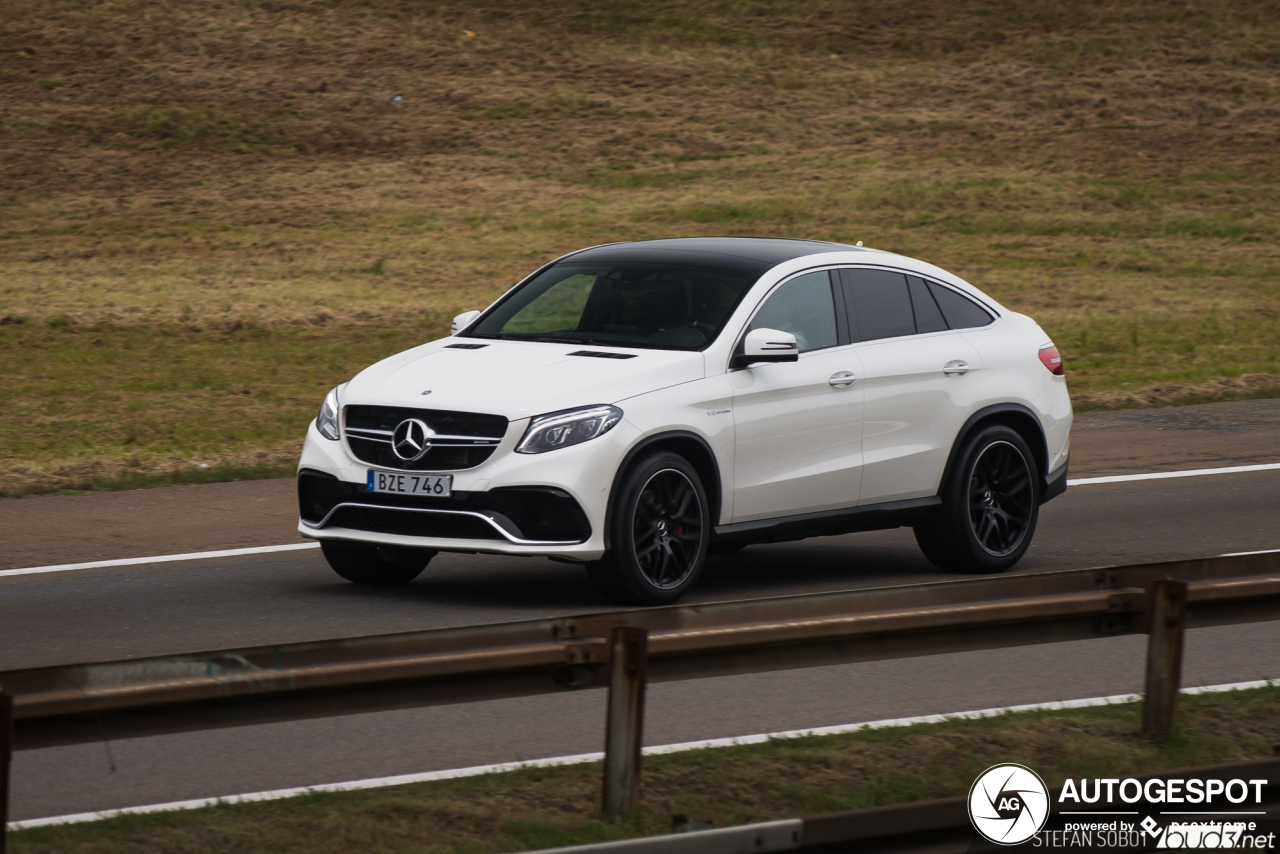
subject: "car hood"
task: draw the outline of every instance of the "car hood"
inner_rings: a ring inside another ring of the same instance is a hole
[[[384,405],[500,414],[513,421],[549,412],[593,404],[612,403],[640,394],[702,378],[705,372],[702,352],[590,347],[582,345],[508,341],[486,341],[480,349],[454,349],[448,344],[481,344],[477,340],[451,338],[417,347],[377,363],[356,376],[344,390],[341,404]],[[607,358],[569,355],[581,351],[623,355],[630,358]]]

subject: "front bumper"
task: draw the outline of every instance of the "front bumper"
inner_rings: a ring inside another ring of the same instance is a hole
[[[448,499],[401,496],[367,492],[365,484],[370,466],[350,456],[343,443],[323,438],[311,423],[299,467],[300,535],[312,539],[337,539],[447,551],[556,556],[582,561],[598,559],[604,552],[605,513],[613,476],[637,432],[625,420],[601,437],[578,445],[537,455],[514,454],[514,446],[524,432],[527,420],[513,422],[492,457],[474,468],[438,474],[453,474],[453,496]]]
[[[487,492],[456,492],[449,498],[419,497],[370,492],[362,485],[341,481],[332,475],[305,469],[297,474],[301,523],[316,532],[331,527],[411,536],[493,540],[521,545],[573,546],[590,539],[591,525],[577,502],[565,491],[551,487],[504,488]]]

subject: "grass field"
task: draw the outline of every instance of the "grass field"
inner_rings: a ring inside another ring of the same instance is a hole
[[[600,765],[539,769],[351,793],[315,794],[287,800],[120,818],[88,824],[46,827],[11,834],[13,854],[175,854],[306,851],[323,854],[363,851],[457,854],[514,851],[669,832],[674,814],[721,826],[964,795],[981,772],[998,762],[1017,762],[1035,769],[1052,788],[1067,778],[1119,778],[1162,770],[1268,757],[1280,737],[1280,687],[1252,691],[1182,697],[1179,723],[1168,743],[1156,744],[1139,736],[1141,706],[1136,704],[1054,712],[1026,712],[994,718],[797,739],[644,758],[641,809],[631,822],[611,823],[599,818]]]
[[[603,2],[411,3],[398,0],[8,0],[0,20],[0,482],[0,495],[287,472],[324,390],[381,356],[444,333],[453,313],[482,306],[541,262],[587,244],[658,236],[724,234],[808,237],[855,242],[923,257],[951,270],[1040,321],[1062,349],[1078,409],[1280,395],[1280,172],[1280,16],[1273,2],[1167,4],[1153,0],[1072,3],[855,0],[619,0]]]

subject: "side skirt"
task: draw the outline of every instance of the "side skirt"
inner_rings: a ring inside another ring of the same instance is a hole
[[[756,543],[791,541],[820,536],[830,536],[856,532],[889,529],[912,525],[941,507],[941,497],[928,497],[842,509],[723,525],[714,527],[715,540],[719,542]]]

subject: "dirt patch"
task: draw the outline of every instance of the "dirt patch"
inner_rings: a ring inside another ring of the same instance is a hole
[[[45,566],[134,557],[274,545],[302,541],[297,532],[296,482],[291,478],[218,483],[202,483],[151,489],[132,489],[100,494],[41,496],[0,503],[0,540],[5,543],[0,569]]]
[[[1081,477],[1275,463],[1280,463],[1280,400],[1258,400],[1077,414],[1071,434],[1071,477]]]

